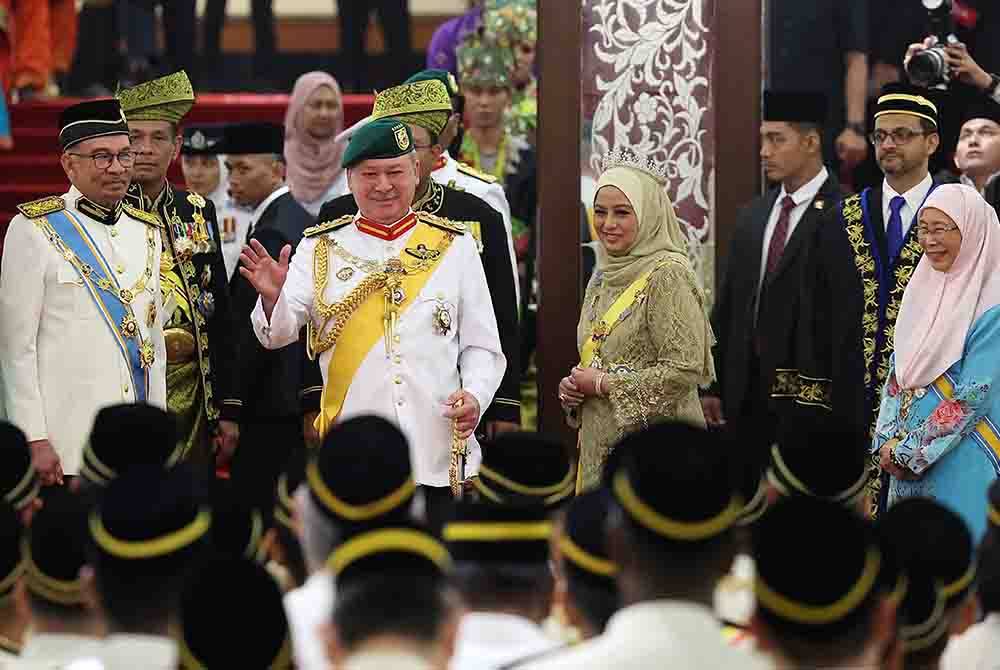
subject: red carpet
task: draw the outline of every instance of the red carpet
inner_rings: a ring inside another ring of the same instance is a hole
[[[0,154],[0,174],[7,175],[0,183],[0,241],[6,232],[7,225],[16,212],[17,204],[49,195],[61,194],[68,190],[69,184],[59,163],[58,130],[58,118],[64,108],[81,100],[63,98],[54,100],[21,104],[11,107],[11,122],[15,146],[14,151]],[[186,123],[207,123],[257,121],[283,122],[288,99],[286,95],[229,94],[202,94],[185,120]],[[371,95],[344,95],[345,128],[370,113],[373,101]],[[175,162],[170,171],[171,182],[183,187],[179,163]]]

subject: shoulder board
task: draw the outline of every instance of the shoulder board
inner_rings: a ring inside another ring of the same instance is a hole
[[[468,228],[465,223],[449,219],[425,212],[417,212],[416,214],[419,221],[453,233],[461,235],[467,232]]]
[[[65,202],[63,198],[59,196],[50,196],[39,199],[17,205],[18,211],[27,218],[36,218],[65,209]]]
[[[459,161],[457,167],[459,172],[473,177],[480,180],[491,184],[498,182],[495,176],[488,174]]]
[[[336,219],[320,223],[314,226],[305,229],[303,233],[303,237],[310,237],[339,229],[353,222],[354,215],[345,215]]]
[[[160,218],[156,213],[144,211],[127,203],[123,203],[122,207],[124,212],[133,218],[134,218],[157,228],[162,228],[163,224]]]

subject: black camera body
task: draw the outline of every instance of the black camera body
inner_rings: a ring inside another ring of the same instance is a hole
[[[939,42],[932,47],[922,51],[913,56],[906,67],[907,75],[912,83],[920,87],[942,89],[947,87],[950,77],[945,58],[945,47],[960,42],[955,33],[956,28],[952,15],[952,0],[921,0],[927,14],[929,26],[929,34],[935,36]]]

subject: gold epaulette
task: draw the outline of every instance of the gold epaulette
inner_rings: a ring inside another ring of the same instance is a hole
[[[309,237],[336,230],[353,222],[354,215],[345,215],[333,220],[323,222],[305,229],[303,233],[303,237]]]
[[[50,196],[17,205],[18,211],[27,218],[36,218],[65,209],[65,202],[63,198],[59,196]]]
[[[418,220],[428,224],[455,234],[462,235],[466,233],[468,229],[467,225],[463,222],[455,221],[426,212],[418,211],[416,214]]]
[[[481,171],[465,163],[458,162],[457,168],[459,172],[473,177],[490,184],[497,182],[497,178],[494,176]]]
[[[163,228],[163,224],[158,214],[144,211],[130,204],[122,202],[122,210],[131,217],[139,220],[149,225],[159,228]]]

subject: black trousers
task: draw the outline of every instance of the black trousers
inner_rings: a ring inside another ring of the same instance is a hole
[[[276,54],[276,31],[272,0],[252,0],[251,13],[254,31],[255,49],[253,59],[253,76],[266,76]],[[227,0],[207,0],[205,10],[203,31],[202,54],[206,63],[218,63],[221,51],[220,45],[222,28],[225,20]]]
[[[420,485],[419,489],[423,496],[425,508],[425,518],[428,525],[434,532],[439,533],[446,522],[450,520],[455,502],[450,486],[438,487]]]
[[[230,470],[232,485],[239,494],[255,504],[273,505],[278,478],[294,458],[300,458],[305,448],[303,439],[301,417],[293,416],[250,421],[241,424],[240,444],[234,455]]]
[[[411,33],[411,23],[408,0],[338,0],[337,6],[340,20],[341,38],[341,49],[346,58],[347,81],[343,83],[352,90],[359,91],[361,86],[369,81],[366,64],[367,60],[365,53],[368,20],[372,11],[376,11],[385,37],[386,49],[391,64],[396,71],[389,73],[391,82],[396,83],[406,78],[410,73],[405,71],[412,56]]]

